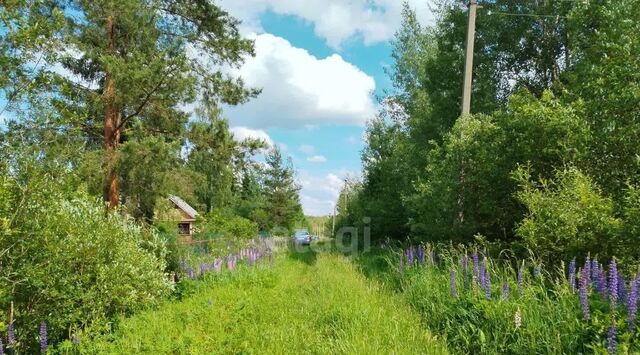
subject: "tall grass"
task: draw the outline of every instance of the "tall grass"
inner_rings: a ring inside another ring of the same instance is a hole
[[[567,275],[569,263],[550,266],[541,264],[534,259],[517,262],[486,259],[486,274],[491,283],[483,282],[479,270],[474,273],[472,251],[447,247],[436,252],[427,246],[423,263],[418,262],[415,252],[399,249],[375,249],[359,257],[358,261],[365,274],[384,281],[421,313],[423,321],[433,333],[445,337],[450,349],[455,353],[492,354],[500,353],[523,354],[543,353],[548,354],[565,353],[569,354],[588,353],[640,353],[640,333],[636,322],[629,323],[627,313],[628,297],[634,282],[626,282],[622,295],[615,308],[611,306],[611,298],[599,295],[595,283],[586,288],[590,316],[587,320],[582,311],[577,282],[580,270],[575,270],[575,279]],[[518,273],[521,273],[522,282],[518,282]],[[480,253],[478,259],[481,265],[483,257]],[[465,273],[465,258],[468,266]]]
[[[88,353],[148,353],[159,354],[262,353],[285,354],[323,353],[330,354],[367,354],[384,353],[413,354],[417,353],[438,354],[446,353],[444,346],[423,327],[417,314],[408,306],[359,273],[347,258],[333,254],[296,253],[278,255],[272,267],[265,263],[251,268],[241,263],[234,272],[206,273],[199,282],[187,281],[194,283],[195,293],[179,302],[168,302],[156,311],[147,311],[122,321],[115,332],[102,338],[82,341],[77,350]]]

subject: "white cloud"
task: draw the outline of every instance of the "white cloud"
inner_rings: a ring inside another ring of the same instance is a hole
[[[299,147],[299,149],[300,151],[308,155],[314,154],[315,148],[313,145],[304,144]]]
[[[312,24],[316,35],[324,39],[331,48],[338,49],[346,41],[355,37],[362,38],[365,44],[371,44],[389,41],[400,26],[403,1],[399,0],[242,0],[222,0],[221,5],[233,15],[243,21],[242,30],[247,31],[261,32],[260,15],[267,11],[271,11],[277,14],[296,16]],[[428,9],[433,0],[408,0],[409,5],[415,10],[419,20],[425,24],[433,21],[433,13]]]
[[[309,162],[318,163],[323,163],[327,161],[326,157],[325,157],[322,155],[314,155],[307,158],[308,163]]]
[[[233,133],[235,139],[239,141],[245,140],[246,138],[260,139],[266,142],[268,146],[273,146],[273,141],[265,131],[257,129],[253,129],[241,126],[236,126],[238,127],[233,127],[229,130]]]
[[[375,80],[352,64],[347,62],[339,55],[335,54],[323,59],[317,58],[304,49],[294,47],[285,39],[270,34],[250,35],[255,41],[256,56],[248,59],[241,68],[232,70],[233,75],[241,76],[248,86],[262,88],[262,94],[242,106],[227,107],[226,112],[233,124],[251,127],[267,128],[272,127],[297,128],[323,124],[337,124],[362,125],[375,114],[376,110],[372,94],[375,89]]]
[[[318,175],[305,170],[300,170],[298,176],[298,180],[302,187],[301,194],[301,200],[305,214],[310,215],[332,215],[333,207],[339,196],[340,191],[344,183],[344,179],[339,176],[359,176],[359,172],[341,169],[341,170]]]

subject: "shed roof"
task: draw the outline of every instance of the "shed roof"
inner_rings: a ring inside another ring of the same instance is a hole
[[[196,210],[186,202],[179,197],[174,195],[169,195],[169,199],[179,208],[184,212],[190,217],[194,219],[195,219],[198,214]]]

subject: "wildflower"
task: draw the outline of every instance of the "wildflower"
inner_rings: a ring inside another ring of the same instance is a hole
[[[472,276],[474,284],[478,282],[479,276],[479,261],[478,254],[475,250],[473,254],[472,253],[473,271],[473,276]]]
[[[466,253],[465,254],[462,260],[461,261],[463,273],[463,280],[465,284],[467,283],[468,273],[468,257]]]
[[[589,304],[588,295],[589,269],[582,269],[580,276],[579,291],[579,295],[583,317],[586,321],[590,319]]]
[[[507,282],[503,282],[502,287],[502,297],[503,299],[507,299],[509,297],[510,289],[509,285]]]
[[[491,298],[491,283],[490,274],[487,268],[485,268],[485,275],[484,279],[485,283],[484,287],[485,293],[486,298],[490,300]]]
[[[618,272],[617,291],[618,295],[618,299],[621,303],[625,303],[626,299],[626,283],[624,277],[622,273]]]
[[[0,355],[3,355],[4,353],[4,345],[1,338],[0,339]]]
[[[542,269],[541,265],[536,265],[534,269],[534,277],[537,278],[541,278],[542,276]]]
[[[617,307],[618,295],[618,285],[619,277],[617,267],[617,265],[614,258],[610,263],[609,270],[609,298],[611,303],[611,307],[614,311]]]
[[[522,321],[521,312],[519,308],[518,308],[516,312],[514,317],[514,321],[516,329],[520,328],[522,325]]]
[[[638,296],[640,284],[640,277],[639,277],[632,281],[630,291],[627,300],[628,323],[630,330],[633,330],[635,323],[638,301]]]
[[[570,289],[573,294],[575,292],[576,282],[576,260],[575,258],[570,262],[568,270],[569,275],[568,276]]]
[[[423,265],[425,261],[425,254],[424,247],[421,245],[420,244],[417,248],[417,253],[418,261],[419,265]]]
[[[480,262],[479,277],[479,283],[480,287],[484,289],[485,287],[485,279],[486,259],[483,259],[481,263]]]
[[[591,262],[591,269],[590,267],[591,275],[591,281],[594,286],[596,286],[599,275],[599,265],[596,257],[595,256]]]
[[[587,280],[589,284],[591,280],[591,264],[589,256],[587,256],[585,260],[585,264],[584,265],[583,270],[586,270]]]
[[[14,323],[12,322],[10,322],[8,326],[7,333],[7,344],[8,346],[12,346],[14,345],[16,340],[15,335]]]
[[[617,350],[617,330],[615,324],[614,324],[609,328],[607,340],[608,346],[608,350],[609,354],[616,354]]]
[[[523,282],[524,276],[523,267],[520,267],[518,271],[517,280],[519,294],[522,295],[523,293]]]
[[[457,298],[457,294],[456,277],[456,273],[455,269],[452,269],[450,272],[450,283],[451,295],[453,298]]]
[[[406,250],[407,266],[408,267],[409,267],[413,266],[414,262],[413,248],[411,247],[410,247]]]
[[[40,326],[40,345],[42,355],[47,353],[48,346],[47,331],[47,327],[45,322],[43,321]]]
[[[603,298],[607,296],[607,285],[606,276],[604,271],[601,265],[598,268],[598,273],[596,283],[596,289],[600,294]]]

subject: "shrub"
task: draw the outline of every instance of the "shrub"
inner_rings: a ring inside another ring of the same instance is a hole
[[[537,183],[531,181],[530,174],[527,169],[521,168],[514,174],[522,189],[517,194],[518,199],[527,209],[527,214],[517,229],[517,234],[522,237],[529,248],[536,251],[542,257],[548,260],[555,258],[567,258],[579,256],[600,254],[605,259],[612,257],[615,250],[621,223],[614,215],[614,206],[611,199],[602,195],[599,189],[590,178],[574,168],[558,171],[554,181],[541,180]]]
[[[16,347],[28,353],[39,348],[37,334],[41,322],[46,322],[49,341],[54,343],[69,336],[79,328],[93,325],[97,329],[108,324],[115,316],[129,313],[156,303],[170,291],[172,284],[164,273],[164,244],[157,234],[143,228],[117,213],[106,214],[102,203],[81,192],[68,193],[56,185],[57,181],[47,174],[22,180],[24,177],[0,175],[0,279],[6,283],[0,296],[0,307],[4,312],[14,307],[14,326],[17,337]],[[0,329],[7,325],[10,315],[0,313]]]
[[[199,228],[201,229],[200,236],[209,239],[215,236],[223,236],[227,238],[250,239],[257,237],[258,233],[258,228],[257,224],[243,217],[226,214],[221,211],[216,209],[204,217],[200,224]]]

